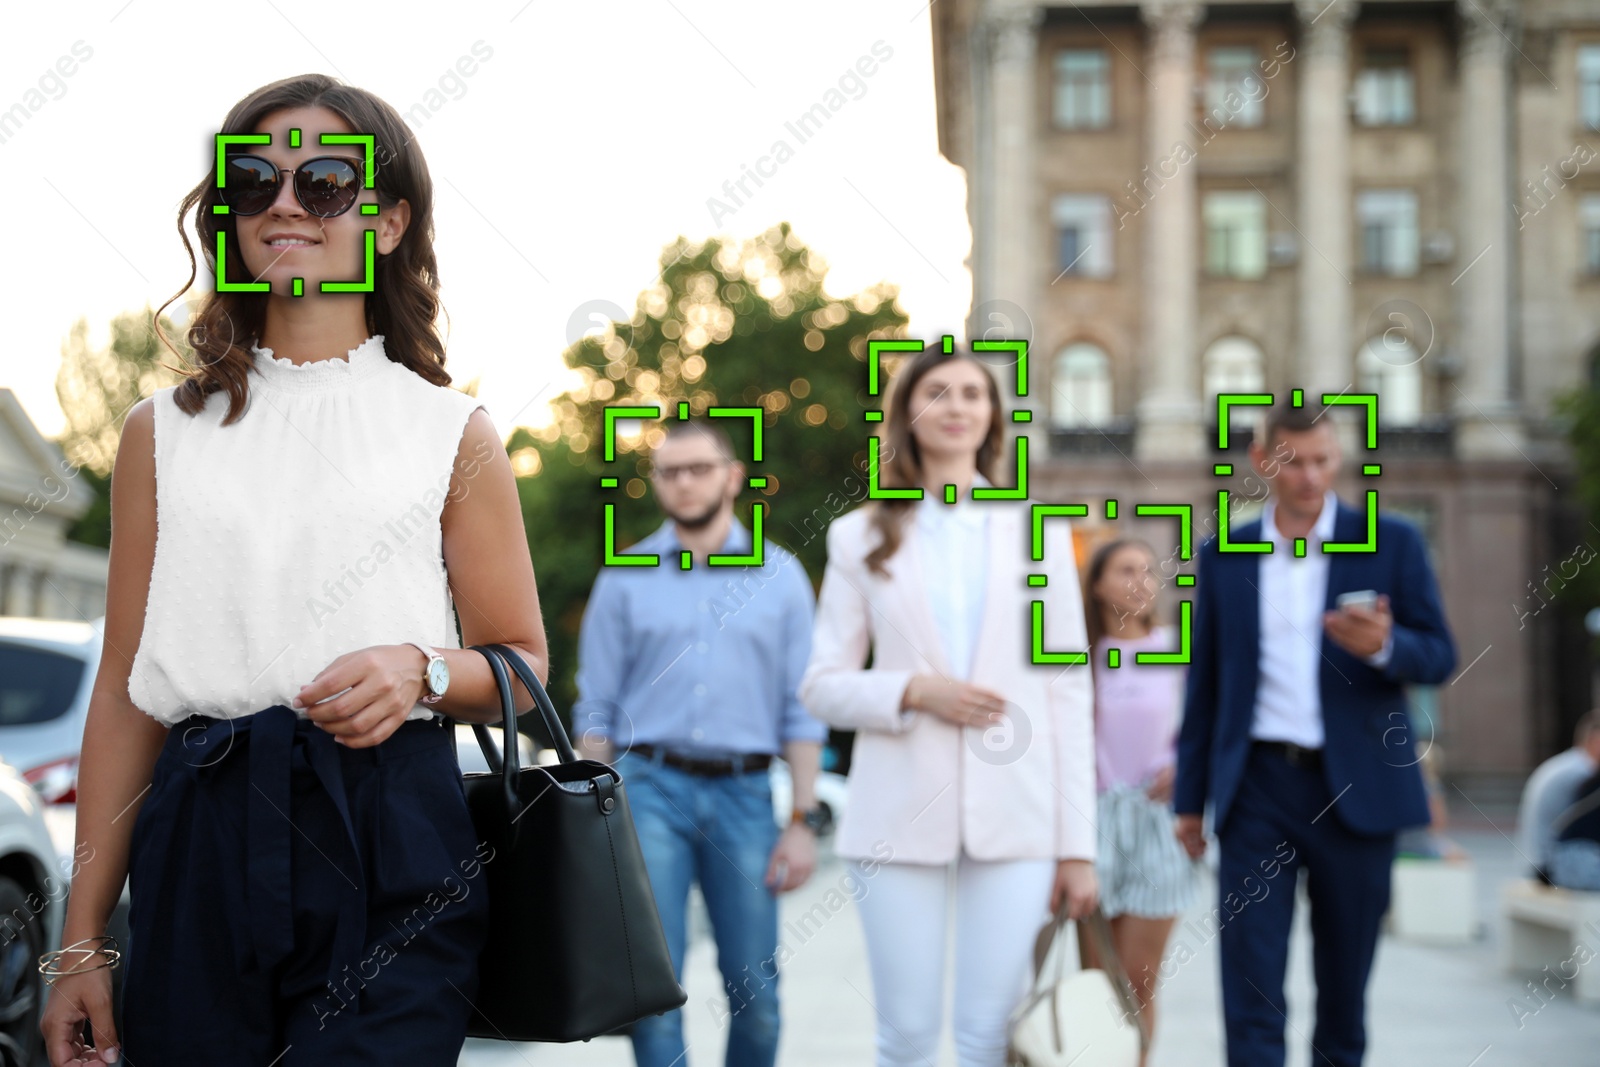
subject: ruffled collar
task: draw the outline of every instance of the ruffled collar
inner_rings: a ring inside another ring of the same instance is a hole
[[[335,390],[370,378],[390,365],[384,346],[384,335],[375,334],[340,358],[328,358],[297,364],[290,360],[273,355],[273,350],[253,343],[249,346],[254,359],[254,367],[261,381],[269,387],[291,391],[318,391]]]

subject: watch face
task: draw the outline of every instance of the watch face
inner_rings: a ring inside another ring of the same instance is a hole
[[[440,657],[431,661],[428,672],[428,682],[430,690],[437,695],[443,695],[449,683],[449,673],[447,664],[444,658]]]

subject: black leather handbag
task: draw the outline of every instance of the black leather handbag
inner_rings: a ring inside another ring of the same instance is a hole
[[[564,1042],[588,1039],[627,1027],[640,1018],[682,1006],[688,995],[677,981],[620,774],[606,763],[578,758],[546,691],[521,656],[506,645],[471,645],[488,660],[500,693],[505,743],[503,757],[485,725],[473,727],[491,771],[463,774],[468,805],[479,838],[494,850],[483,866],[489,895],[490,931],[479,965],[479,984],[467,1035],[500,1040]],[[561,758],[558,764],[520,767],[510,669],[533,697]]]

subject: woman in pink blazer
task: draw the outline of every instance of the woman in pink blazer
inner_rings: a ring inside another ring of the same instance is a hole
[[[886,413],[879,485],[924,488],[922,500],[875,500],[836,519],[827,530],[828,561],[817,605],[811,657],[798,697],[817,718],[856,732],[848,798],[835,847],[856,873],[877,1011],[878,1065],[937,1063],[942,1028],[947,894],[953,880],[956,912],[954,1038],[961,1067],[998,1067],[1004,1062],[1007,1018],[1027,987],[1034,936],[1059,904],[1077,918],[1095,905],[1096,783],[1089,668],[1031,662],[1030,601],[1044,601],[1044,649],[1081,652],[1088,643],[1068,522],[1057,515],[1044,520],[1044,561],[1031,562],[1031,500],[975,501],[971,487],[990,484],[1004,441],[1003,407],[993,373],[970,353],[929,347],[909,360],[894,379]],[[1029,573],[1048,573],[1045,588],[1028,586]],[[945,485],[957,486],[957,505],[944,504]]]

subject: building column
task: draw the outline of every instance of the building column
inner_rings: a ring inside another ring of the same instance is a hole
[[[1353,301],[1353,242],[1348,56],[1349,28],[1358,7],[1354,0],[1295,0],[1301,27],[1297,128],[1297,219],[1304,245],[1298,256],[1297,349],[1290,363],[1293,379],[1283,385],[1305,388],[1308,400],[1319,399],[1321,394],[1354,390],[1354,365],[1351,329]]]
[[[1041,204],[1036,162],[1038,29],[1045,15],[1042,6],[1024,5],[991,11],[984,19],[980,47],[984,53],[987,107],[980,110],[980,142],[987,138],[982,165],[987,172],[982,219],[986,233],[974,235],[984,248],[974,278],[973,315],[967,326],[970,338],[994,333],[993,311],[1012,326],[1006,339],[1032,340],[1041,287],[1040,234],[1049,224]],[[1005,408],[1040,407],[1039,384],[1046,380],[1040,353],[1028,351],[1028,399],[1020,404],[1015,394],[1016,370],[1011,361],[992,361]],[[1045,421],[1016,424],[1007,416],[1007,429],[1029,437],[1030,465],[1046,455],[1048,443]],[[1005,485],[1010,476],[1001,473]]]
[[[1516,456],[1523,437],[1518,407],[1513,399],[1510,320],[1511,214],[1506,207],[1513,200],[1510,176],[1512,153],[1508,136],[1509,62],[1514,5],[1504,0],[1460,0],[1458,8],[1464,20],[1460,66],[1460,111],[1461,135],[1458,263],[1462,272],[1454,286],[1459,292],[1459,350],[1463,359],[1460,386],[1451,389],[1457,423],[1458,454],[1464,458]]]
[[[1146,79],[1150,82],[1145,161],[1156,186],[1142,210],[1142,259],[1140,396],[1137,408],[1136,456],[1142,459],[1191,459],[1203,454],[1202,410],[1199,398],[1197,345],[1198,199],[1190,131],[1194,108],[1195,29],[1204,9],[1194,0],[1145,0],[1140,9],[1148,28]]]

